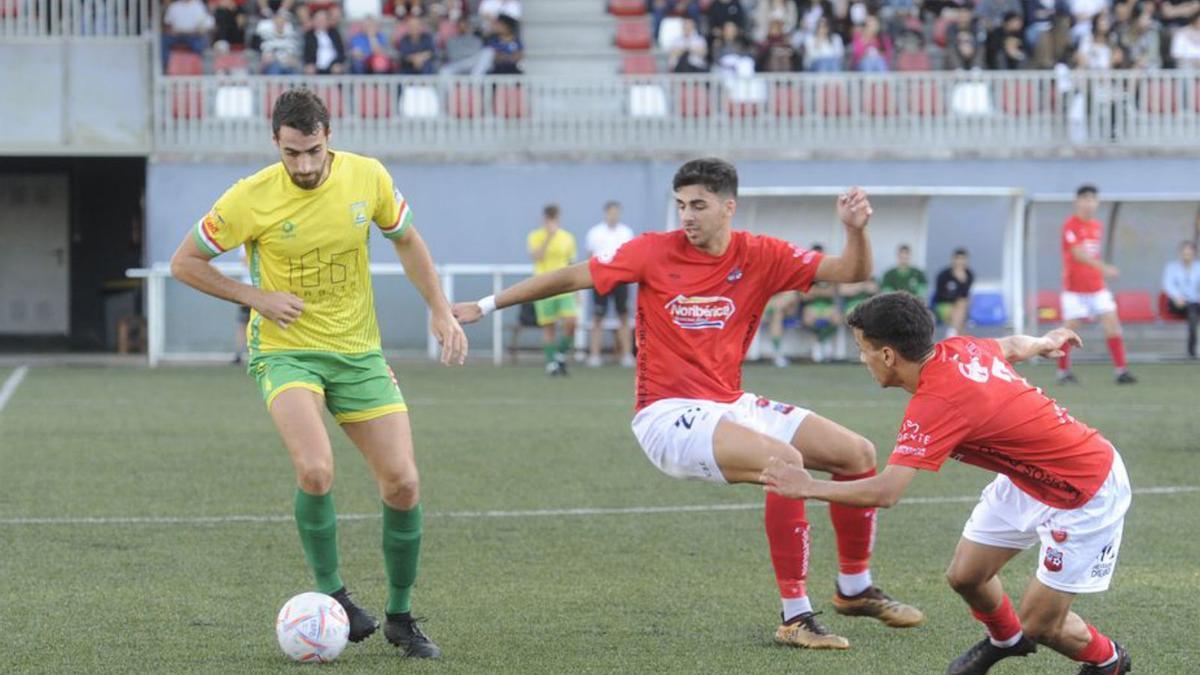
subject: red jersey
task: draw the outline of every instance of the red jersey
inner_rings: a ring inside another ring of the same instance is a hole
[[[1066,410],[1011,369],[997,340],[957,337],[936,344],[934,355],[921,370],[917,391],[909,403],[889,463],[937,472],[948,457],[1008,476],[1016,486],[1039,501],[1055,508],[1077,508],[1088,502],[1108,477],[1114,454],[1111,444],[1097,431],[1071,417]]]
[[[1103,226],[1099,220],[1083,220],[1073,214],[1064,222],[1061,241],[1063,261],[1064,290],[1079,293],[1093,293],[1106,289],[1102,271],[1098,268],[1075,261],[1072,249],[1077,246],[1083,246],[1088,255],[1100,260],[1102,252]]]
[[[662,398],[688,398],[730,403],[741,396],[741,366],[769,298],[786,289],[808,290],[823,255],[774,238],[734,230],[728,250],[718,257],[704,253],[688,242],[683,229],[667,233],[646,233],[626,243],[612,255],[593,257],[589,263],[594,288],[603,295],[622,283],[638,282],[636,327],[637,353],[636,409],[640,409]]]

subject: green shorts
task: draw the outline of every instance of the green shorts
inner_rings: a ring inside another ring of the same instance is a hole
[[[573,318],[577,316],[577,312],[574,293],[567,293],[534,302],[538,325],[543,326],[551,324],[560,319],[567,318]]]
[[[939,321],[944,324],[949,324],[950,322],[951,313],[955,305],[955,302],[938,302],[934,304],[934,311]]]
[[[304,388],[322,395],[327,408],[339,423],[362,422],[395,412],[405,412],[407,407],[393,372],[379,351],[353,355],[316,351],[281,351],[258,353],[249,363],[248,370],[256,378],[268,409],[280,393],[292,388]]]

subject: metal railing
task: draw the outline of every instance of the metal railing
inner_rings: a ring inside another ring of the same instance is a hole
[[[274,100],[287,87],[309,85],[327,100],[340,146],[383,156],[465,157],[507,155],[548,155],[629,156],[708,151],[785,157],[865,151],[926,156],[957,153],[1008,154],[1054,154],[1108,148],[1178,151],[1200,148],[1200,75],[1183,71],[1074,73],[1064,79],[1045,71],[864,74],[765,74],[747,78],[671,75],[577,79],[534,77],[465,78],[384,76],[250,77],[160,77],[155,86],[155,147],[158,152],[213,155],[270,153],[269,113]]]
[[[142,35],[153,30],[154,0],[0,0],[0,38],[59,38],[64,37],[97,39],[128,38]]]

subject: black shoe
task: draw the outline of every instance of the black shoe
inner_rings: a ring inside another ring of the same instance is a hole
[[[414,618],[408,613],[396,614],[388,613],[384,631],[386,638],[390,644],[404,649],[405,657],[436,659],[441,657],[441,650],[421,630],[418,625],[419,619]]]
[[[1057,382],[1060,384],[1080,384],[1079,380],[1076,377],[1071,371],[1066,371],[1057,375]]]
[[[345,609],[350,625],[348,641],[356,643],[364,640],[378,630],[379,626],[377,619],[353,601],[345,587],[343,587],[330,595]]]
[[[946,675],[983,675],[996,663],[1005,658],[1019,656],[1025,656],[1036,652],[1038,645],[1027,637],[1023,636],[1015,645],[1004,648],[995,646],[989,638],[985,638],[974,645],[949,665]]]
[[[1124,371],[1117,375],[1115,379],[1117,384],[1134,384],[1138,381],[1129,371]]]
[[[560,376],[568,376],[567,363],[565,357],[561,356],[555,359],[556,370],[556,374]]]
[[[1132,671],[1132,663],[1127,651],[1113,640],[1117,658],[1113,663],[1103,667],[1091,664],[1084,664],[1078,672],[1078,675],[1122,675]]]

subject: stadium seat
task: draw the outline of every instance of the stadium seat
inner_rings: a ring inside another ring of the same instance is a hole
[[[171,51],[169,55],[166,75],[181,76],[195,76],[204,74],[204,67],[203,58],[199,55],[191,52],[181,51]]]
[[[440,103],[437,89],[431,86],[417,85],[410,85],[403,88],[400,99],[401,115],[406,118],[437,118],[440,114]]]
[[[933,70],[932,60],[927,51],[921,50],[916,51],[904,51],[897,55],[895,65],[895,70],[901,72],[921,72]]]
[[[679,88],[677,100],[677,114],[682,117],[708,117],[711,113],[709,93],[710,89],[708,85],[684,83]]]
[[[391,116],[391,98],[390,94],[391,88],[386,85],[360,84],[356,87],[355,94],[356,108],[358,117],[365,119],[383,119]]]
[[[643,16],[646,12],[646,2],[643,0],[610,0],[608,8],[610,13],[617,16],[630,17]]]
[[[668,106],[666,94],[661,86],[653,84],[634,84],[629,87],[629,116],[642,118],[651,117],[665,117],[668,112]]]
[[[624,55],[622,63],[622,73],[629,75],[649,75],[658,73],[658,62],[655,56],[650,53],[634,53]]]
[[[456,84],[448,96],[448,109],[451,116],[457,119],[472,119],[482,115],[482,97],[477,95],[477,91],[474,86],[465,84]]]
[[[1186,317],[1176,315],[1170,312],[1170,306],[1169,299],[1166,293],[1160,292],[1158,296],[1158,317],[1165,322],[1186,322]]]
[[[382,8],[380,0],[344,0],[343,5],[343,10],[346,21],[360,21],[370,17],[379,17],[382,13]],[[353,35],[354,31],[344,33],[344,35]]]
[[[1120,291],[1115,294],[1118,318],[1121,322],[1130,324],[1151,323],[1155,321],[1156,314],[1152,302],[1150,293],[1143,291]]]
[[[627,50],[645,50],[651,48],[652,38],[649,21],[642,20],[629,20],[618,22],[616,36],[616,44],[619,48]]]
[[[1052,290],[1038,290],[1036,297],[1036,308],[1037,318],[1038,322],[1055,323],[1061,321],[1061,297],[1058,291]]]
[[[493,114],[504,119],[518,119],[527,116],[527,102],[523,87],[517,83],[509,85],[497,85],[493,91]]]
[[[840,117],[850,115],[851,111],[849,91],[844,83],[830,82],[822,86],[818,102],[819,113],[827,117]]]
[[[214,72],[218,74],[227,74],[248,73],[249,69],[248,63],[244,54],[240,52],[233,52],[214,56],[213,65]]]
[[[970,321],[979,326],[994,326],[1006,324],[1007,316],[1003,294],[999,291],[978,291],[971,296],[968,314]]]
[[[218,119],[244,119],[253,116],[253,94],[250,86],[240,85],[220,86],[216,93],[214,103],[214,113]]]
[[[792,117],[804,114],[804,88],[788,83],[772,83],[770,97],[770,105],[771,113],[778,117]]]
[[[176,119],[198,120],[204,117],[205,100],[202,86],[198,84],[177,84],[172,87],[172,116]]]
[[[657,39],[658,50],[667,51],[667,47],[680,37],[683,32],[683,19],[679,17],[664,17],[660,23]]]
[[[993,110],[991,91],[987,84],[980,82],[959,82],[952,87],[951,92],[950,110],[954,114],[964,116],[981,116],[990,115]]]

